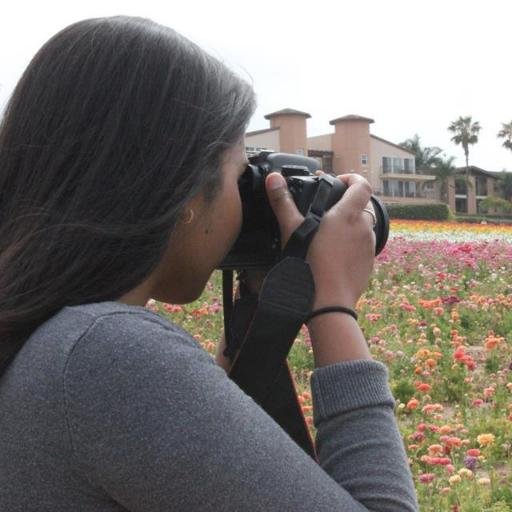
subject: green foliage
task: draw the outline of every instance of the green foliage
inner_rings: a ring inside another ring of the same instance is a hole
[[[502,129],[497,135],[498,138],[503,138],[504,140],[502,145],[506,148],[512,150],[512,121],[508,123],[502,123]]]
[[[494,502],[492,510],[494,512],[512,512],[512,487],[504,485],[500,485],[493,488],[492,493],[492,498]]]
[[[312,349],[301,340],[296,340],[291,349],[288,358],[289,366],[296,371],[306,371],[311,370],[312,360]]]
[[[464,117],[460,116],[459,118],[451,123],[447,129],[455,135],[450,139],[457,145],[461,145],[464,151],[466,159],[466,166],[468,166],[469,145],[477,144],[478,140],[478,134],[481,129],[481,127],[477,121],[473,122],[471,116]]]
[[[512,202],[502,198],[491,196],[489,196],[481,201],[480,206],[485,214],[490,208],[495,209],[504,213],[512,213]]]
[[[500,368],[501,364],[501,360],[500,359],[496,354],[492,354],[489,358],[486,359],[485,364],[485,368],[488,374],[489,373],[493,373],[497,372]]]
[[[393,394],[395,398],[399,400],[403,403],[407,403],[413,396],[416,390],[413,384],[411,383],[410,378],[406,378],[408,379],[403,379],[398,381],[392,385]]]
[[[502,172],[498,174],[498,180],[497,185],[503,196],[507,200],[512,200],[512,172],[507,172],[503,170]]]
[[[419,135],[415,134],[413,137],[402,142],[399,145],[404,148],[414,153],[415,153],[415,161],[416,169],[420,170],[423,169],[429,169],[436,166],[438,162],[438,157],[442,150],[441,148],[435,146],[433,147],[422,147]]]
[[[451,214],[447,204],[423,204],[419,205],[399,204],[387,204],[386,207],[388,211],[390,218],[421,220],[447,220]]]
[[[491,507],[492,508],[486,509],[490,512],[512,512],[512,510],[506,502],[500,500],[499,502],[495,502]]]

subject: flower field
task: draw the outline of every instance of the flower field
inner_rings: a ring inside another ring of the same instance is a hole
[[[358,304],[360,322],[374,357],[387,365],[392,389],[397,403],[396,412],[415,481],[421,511],[482,512],[512,512],[512,226],[485,225],[393,220],[389,243],[377,259],[369,288]],[[194,335],[206,350],[214,354],[222,324],[220,276],[216,273],[199,301],[182,307],[152,302],[147,306],[168,316]],[[313,433],[309,375],[313,368],[312,353],[306,329],[302,329],[288,360],[294,373],[301,403]]]

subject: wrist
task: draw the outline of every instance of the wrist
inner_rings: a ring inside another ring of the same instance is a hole
[[[357,298],[333,294],[331,295],[320,295],[314,299],[312,310],[313,311],[323,308],[336,305],[336,306],[340,306],[355,310],[357,302]]]
[[[371,359],[371,357],[365,337],[356,320],[348,314],[340,313],[329,313],[320,315],[311,319],[307,326],[310,334],[315,363],[315,367],[319,367],[324,366],[338,362],[350,360]]]
[[[306,320],[306,324],[307,323],[318,316],[326,314],[339,313],[346,314],[354,318],[357,322],[358,318],[357,314],[352,308],[336,305],[313,309]]]

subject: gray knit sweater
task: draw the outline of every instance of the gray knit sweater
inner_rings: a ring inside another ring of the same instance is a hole
[[[29,338],[0,381],[0,512],[215,511],[342,512],[359,511],[414,511],[418,509],[411,476],[393,412],[394,403],[388,387],[386,367],[375,361],[353,361],[315,369],[311,383],[320,466],[307,456],[253,400],[242,392],[189,334],[157,314],[142,308],[113,301],[65,308],[39,328]]]

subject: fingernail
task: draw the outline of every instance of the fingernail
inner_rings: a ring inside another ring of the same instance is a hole
[[[273,173],[269,175],[268,180],[268,188],[271,190],[275,190],[283,187],[285,183],[284,178],[279,174],[277,173]]]

